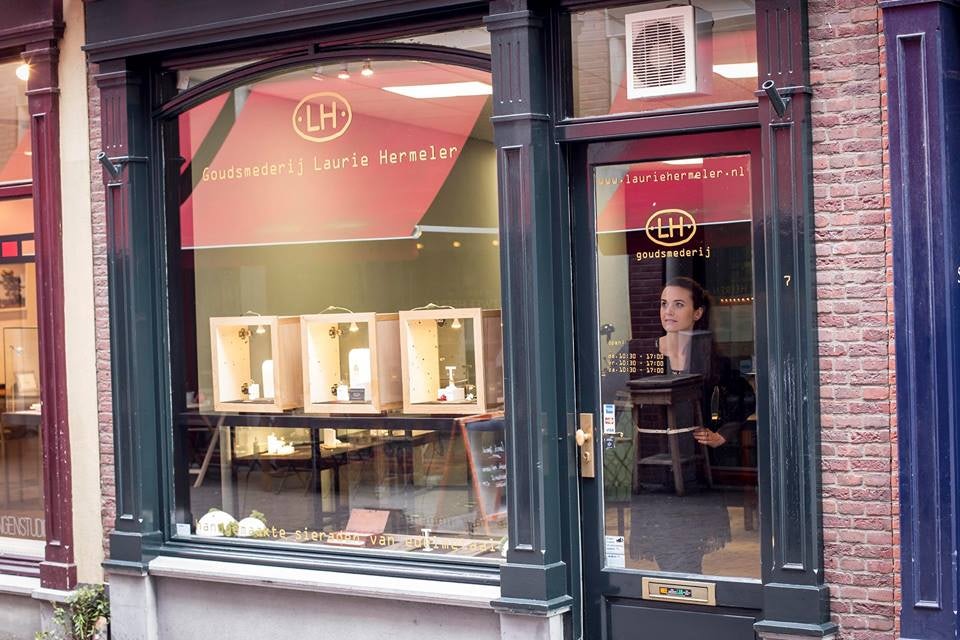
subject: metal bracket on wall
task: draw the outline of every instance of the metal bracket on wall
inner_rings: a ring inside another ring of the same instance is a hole
[[[776,87],[774,80],[768,80],[762,83],[761,88],[766,94],[770,102],[778,117],[783,117],[791,97],[782,95]]]
[[[108,172],[112,179],[116,180],[120,178],[121,172],[121,167],[112,162],[104,151],[100,151],[97,155],[96,158],[104,168]]]

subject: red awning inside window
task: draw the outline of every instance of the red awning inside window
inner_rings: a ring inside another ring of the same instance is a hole
[[[180,152],[187,160],[181,182],[181,241],[184,248],[319,242],[411,237],[459,158],[489,96],[416,99],[385,91],[383,87],[477,81],[489,84],[489,73],[451,66],[417,62],[373,63],[374,76],[363,78],[355,67],[350,81],[331,77],[338,69],[327,69],[323,80],[314,80],[308,70],[265,81],[200,105],[180,117]],[[321,143],[302,137],[305,125],[302,101],[306,98],[313,105],[308,124],[316,127],[323,112],[327,114],[324,133],[344,129],[341,136]],[[348,127],[342,127],[349,115],[340,100],[346,101],[353,116]],[[330,113],[335,102],[337,106],[336,128]]]

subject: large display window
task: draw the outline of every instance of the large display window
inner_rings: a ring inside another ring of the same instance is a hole
[[[3,369],[0,375],[0,491],[0,555],[25,549],[23,540],[44,541],[46,536],[43,497],[43,456],[40,423],[40,380],[33,202],[32,195],[32,154],[26,88],[29,67],[16,62],[0,64],[0,333]]]
[[[168,122],[169,155],[182,160],[170,201],[179,227],[175,277],[183,294],[174,305],[172,322],[183,348],[175,434],[181,453],[176,462],[177,534],[181,539],[248,538],[272,545],[460,557],[499,563],[506,544],[506,478],[496,162],[491,123],[491,80],[487,71],[427,61],[365,58],[317,64],[241,85],[198,104]]]

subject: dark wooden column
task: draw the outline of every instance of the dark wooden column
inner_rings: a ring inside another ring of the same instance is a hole
[[[768,421],[768,437],[760,441],[760,464],[768,468],[767,482],[761,482],[764,611],[755,629],[761,634],[824,636],[834,633],[837,626],[829,622],[829,593],[823,582],[818,376],[812,176],[806,2],[794,0],[757,0],[759,82],[771,80],[788,105],[781,116],[765,93],[759,92],[763,160],[764,208],[762,223],[754,226],[757,266],[763,270],[756,281],[756,296],[760,307],[767,310],[767,322],[757,325],[757,342],[760,347],[759,360],[767,375],[759,378],[758,411]]]
[[[485,21],[491,34],[494,93],[494,128],[497,147],[501,237],[503,245],[501,271],[504,329],[504,366],[507,418],[509,543],[507,561],[501,571],[501,599],[493,604],[504,610],[549,614],[571,606],[570,568],[563,560],[563,533],[568,526],[562,502],[571,472],[565,452],[571,427],[573,388],[568,374],[573,368],[569,348],[570,296],[569,253],[562,255],[563,240],[569,227],[558,214],[554,181],[559,173],[554,152],[547,80],[550,76],[546,56],[546,13],[533,3],[520,0],[498,0],[491,3],[491,14]]]
[[[31,123],[31,137],[34,186],[34,222],[36,245],[36,257],[42,415],[41,426],[43,444],[44,506],[46,525],[45,559],[40,566],[41,585],[46,588],[68,590],[76,586],[77,578],[73,544],[72,484],[67,399],[67,377],[64,344],[64,300],[60,162],[58,63],[59,53],[56,40],[46,40],[28,44],[21,56],[32,67],[26,90]]]
[[[106,167],[103,172],[106,198],[110,316],[116,479],[116,527],[110,538],[111,559],[105,564],[112,570],[144,571],[145,547],[160,542],[161,425],[168,413],[164,379],[160,369],[169,356],[162,344],[159,308],[165,295],[158,282],[162,277],[162,250],[150,239],[164,236],[156,227],[163,224],[151,213],[147,159],[148,93],[144,77],[124,61],[103,62],[95,79],[100,90],[102,143],[106,161],[114,166],[114,174]]]
[[[956,450],[960,426],[960,188],[958,184],[960,136],[956,121],[960,112],[960,13],[957,2],[926,1],[881,1],[887,51],[890,173],[894,244],[894,279],[902,579],[901,635],[905,638],[955,638],[959,629],[957,610],[960,605],[956,559],[960,546],[956,524],[960,512]]]

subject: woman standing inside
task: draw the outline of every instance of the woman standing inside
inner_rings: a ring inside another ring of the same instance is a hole
[[[710,298],[706,291],[693,279],[686,277],[675,277],[667,282],[661,294],[660,309],[661,324],[666,334],[657,340],[658,351],[667,359],[668,370],[675,374],[688,373],[699,373],[704,375],[704,398],[707,410],[702,414],[710,417],[709,404],[713,389],[718,382],[720,365],[709,329]],[[712,447],[719,447],[727,441],[722,429],[714,431],[701,424],[692,432],[696,442]],[[696,336],[703,336],[706,340],[696,340]],[[737,424],[729,428],[738,428]]]

